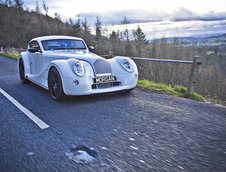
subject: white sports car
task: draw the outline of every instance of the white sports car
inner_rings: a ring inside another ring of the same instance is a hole
[[[19,74],[22,83],[26,83],[33,82],[48,90],[49,90],[51,97],[56,100],[60,100],[67,95],[86,95],[111,92],[120,91],[122,90],[129,91],[136,87],[138,78],[138,72],[137,67],[133,60],[127,57],[119,56],[114,57],[111,59],[105,59],[97,55],[90,52],[93,47],[88,48],[83,39],[75,37],[63,36],[45,36],[32,39],[29,43],[27,51],[21,53],[18,60]]]

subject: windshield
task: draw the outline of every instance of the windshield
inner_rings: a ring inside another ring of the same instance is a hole
[[[85,44],[84,43],[82,40],[66,39],[56,39],[52,40],[47,40],[41,41],[43,48],[46,51],[63,50],[76,50],[80,49],[85,50],[86,48]]]

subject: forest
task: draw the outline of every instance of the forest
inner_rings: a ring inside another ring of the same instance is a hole
[[[126,16],[122,16],[121,24],[125,26],[125,31],[112,31],[109,36],[105,36],[101,20],[97,15],[94,30],[96,34],[91,34],[91,27],[86,19],[79,19],[75,20],[70,18],[65,22],[62,21],[59,14],[55,13],[54,17],[48,16],[48,8],[43,0],[41,5],[36,4],[35,10],[26,9],[22,0],[8,0],[4,1],[0,0],[0,47],[7,48],[21,48],[26,49],[27,43],[34,37],[49,35],[66,35],[80,37],[84,39],[88,45],[91,45],[95,47],[95,53],[110,57],[117,55],[153,58],[169,59],[192,60],[194,55],[199,55],[201,58],[202,64],[197,72],[196,83],[195,87],[197,92],[217,103],[221,103],[226,104],[226,52],[225,47],[215,46],[216,47],[191,45],[187,47],[176,38],[170,43],[163,38],[159,40],[146,40],[146,35],[139,26],[133,30],[128,30],[126,26],[131,22]],[[187,87],[191,66],[187,65],[181,65],[153,62],[146,62],[139,60],[136,61],[139,69],[140,78],[173,85],[183,85]]]

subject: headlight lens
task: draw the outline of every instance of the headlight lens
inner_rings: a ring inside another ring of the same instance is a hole
[[[130,63],[128,59],[124,59],[122,62],[122,66],[125,70],[129,72],[133,72],[134,70],[133,64]]]
[[[81,62],[77,61],[76,62],[75,61],[73,65],[73,69],[75,73],[75,74],[81,77],[82,76],[84,76],[85,72],[84,67]]]

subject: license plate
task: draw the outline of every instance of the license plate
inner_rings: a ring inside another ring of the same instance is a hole
[[[94,79],[94,83],[98,84],[101,83],[115,82],[116,81],[116,77],[114,76],[100,76],[95,78]]]

